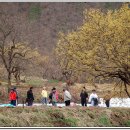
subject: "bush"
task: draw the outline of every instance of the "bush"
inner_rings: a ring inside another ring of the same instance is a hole
[[[76,127],[77,125],[77,119],[73,118],[68,118],[63,120],[66,125],[72,127]]]
[[[104,126],[110,126],[111,124],[108,118],[109,117],[103,116],[102,115],[99,119],[99,123]]]
[[[130,120],[129,120],[125,122],[125,125],[126,127],[130,127]]]

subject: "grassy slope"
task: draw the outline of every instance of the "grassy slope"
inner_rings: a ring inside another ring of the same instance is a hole
[[[130,109],[124,108],[113,108],[109,109],[105,108],[84,108],[80,107],[70,108],[64,108],[36,107],[33,107],[29,108],[0,108],[0,127],[4,126],[9,127],[30,127],[28,126],[37,127],[78,127],[76,126],[85,127],[100,127],[107,126],[105,127],[118,126],[130,126]]]

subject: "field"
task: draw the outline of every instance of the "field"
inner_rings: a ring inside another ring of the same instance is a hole
[[[124,108],[113,108],[109,109],[105,108],[91,108],[75,107],[61,108],[39,107],[30,107],[26,108],[0,108],[0,127],[125,127],[123,126],[129,127],[130,125],[130,109]]]
[[[108,108],[110,109],[105,108],[79,107],[81,106],[69,107],[58,108],[46,106],[34,106],[32,107],[27,107],[21,108],[23,107],[9,108],[0,108],[0,127],[130,127],[130,109],[128,108]],[[31,77],[24,83],[19,84],[21,85],[17,85],[16,84],[13,80],[12,83],[12,87],[16,85],[17,89],[19,97],[18,103],[22,103],[23,102],[21,101],[26,99],[26,93],[30,86],[34,86],[33,94],[34,92],[35,101],[33,102],[37,103],[41,102],[41,95],[42,87],[45,86],[47,87],[47,91],[50,92],[52,88],[52,87],[56,87],[59,93],[59,98],[60,96],[59,102],[63,102],[63,93],[62,91],[65,83],[63,81],[51,80],[44,80],[40,78],[35,77]],[[114,86],[114,84],[96,84],[96,88],[92,85],[87,83],[82,84],[78,83],[74,83],[74,85],[70,86],[69,89],[72,95],[72,100],[76,103],[80,103],[80,95],[79,97],[82,87],[85,86],[86,88],[88,93],[90,94],[92,89],[96,89],[99,96],[101,98],[103,97],[108,90],[110,90],[113,95],[114,93],[114,97],[127,97],[125,93],[120,93],[120,88],[119,90],[118,86]],[[8,103],[7,83],[5,82],[1,82],[0,91],[0,102],[3,103]]]

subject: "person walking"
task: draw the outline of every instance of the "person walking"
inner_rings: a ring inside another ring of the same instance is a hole
[[[11,105],[16,106],[16,103],[17,95],[14,89],[11,89],[10,94],[9,92],[9,97],[10,103]]]
[[[16,89],[18,88],[15,87],[13,88],[16,93],[16,107],[18,104],[18,93]]]
[[[32,90],[33,90],[33,87],[29,87],[31,88],[27,91],[27,99],[26,97],[27,106],[32,106],[33,104],[34,98]]]
[[[47,100],[48,94],[46,88],[47,87],[43,87],[42,94],[41,92],[42,98],[42,104],[46,104],[47,106]]]
[[[52,106],[57,106],[58,98],[58,93],[55,87],[52,89]]]
[[[86,92],[86,88],[84,86],[80,94],[81,100],[81,105],[83,106],[87,106],[88,93]]]
[[[53,89],[51,89],[51,92],[49,94],[49,104],[52,103],[52,97]]]
[[[70,106],[70,101],[72,97],[70,93],[67,89],[63,89],[64,94],[64,98],[65,106]]]
[[[97,94],[96,95],[96,90],[92,90],[92,93],[89,98],[89,103],[91,103],[91,106],[98,106],[99,100]]]
[[[111,107],[110,106],[110,99],[112,98],[111,93],[109,90],[106,95],[104,97],[105,103],[107,108]]]

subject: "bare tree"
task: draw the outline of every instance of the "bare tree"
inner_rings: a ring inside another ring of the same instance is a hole
[[[11,16],[10,16],[4,12],[0,12],[0,18],[1,16],[0,23],[0,58],[1,58],[8,75],[8,87],[12,86],[11,85],[11,82],[12,74],[14,74],[18,81],[20,77],[19,78],[21,67],[19,67],[19,63],[18,60],[24,60],[28,59],[25,57],[27,56],[29,51],[31,50],[26,43],[21,42],[20,34],[20,30],[17,26],[17,29],[15,25],[17,21]]]

